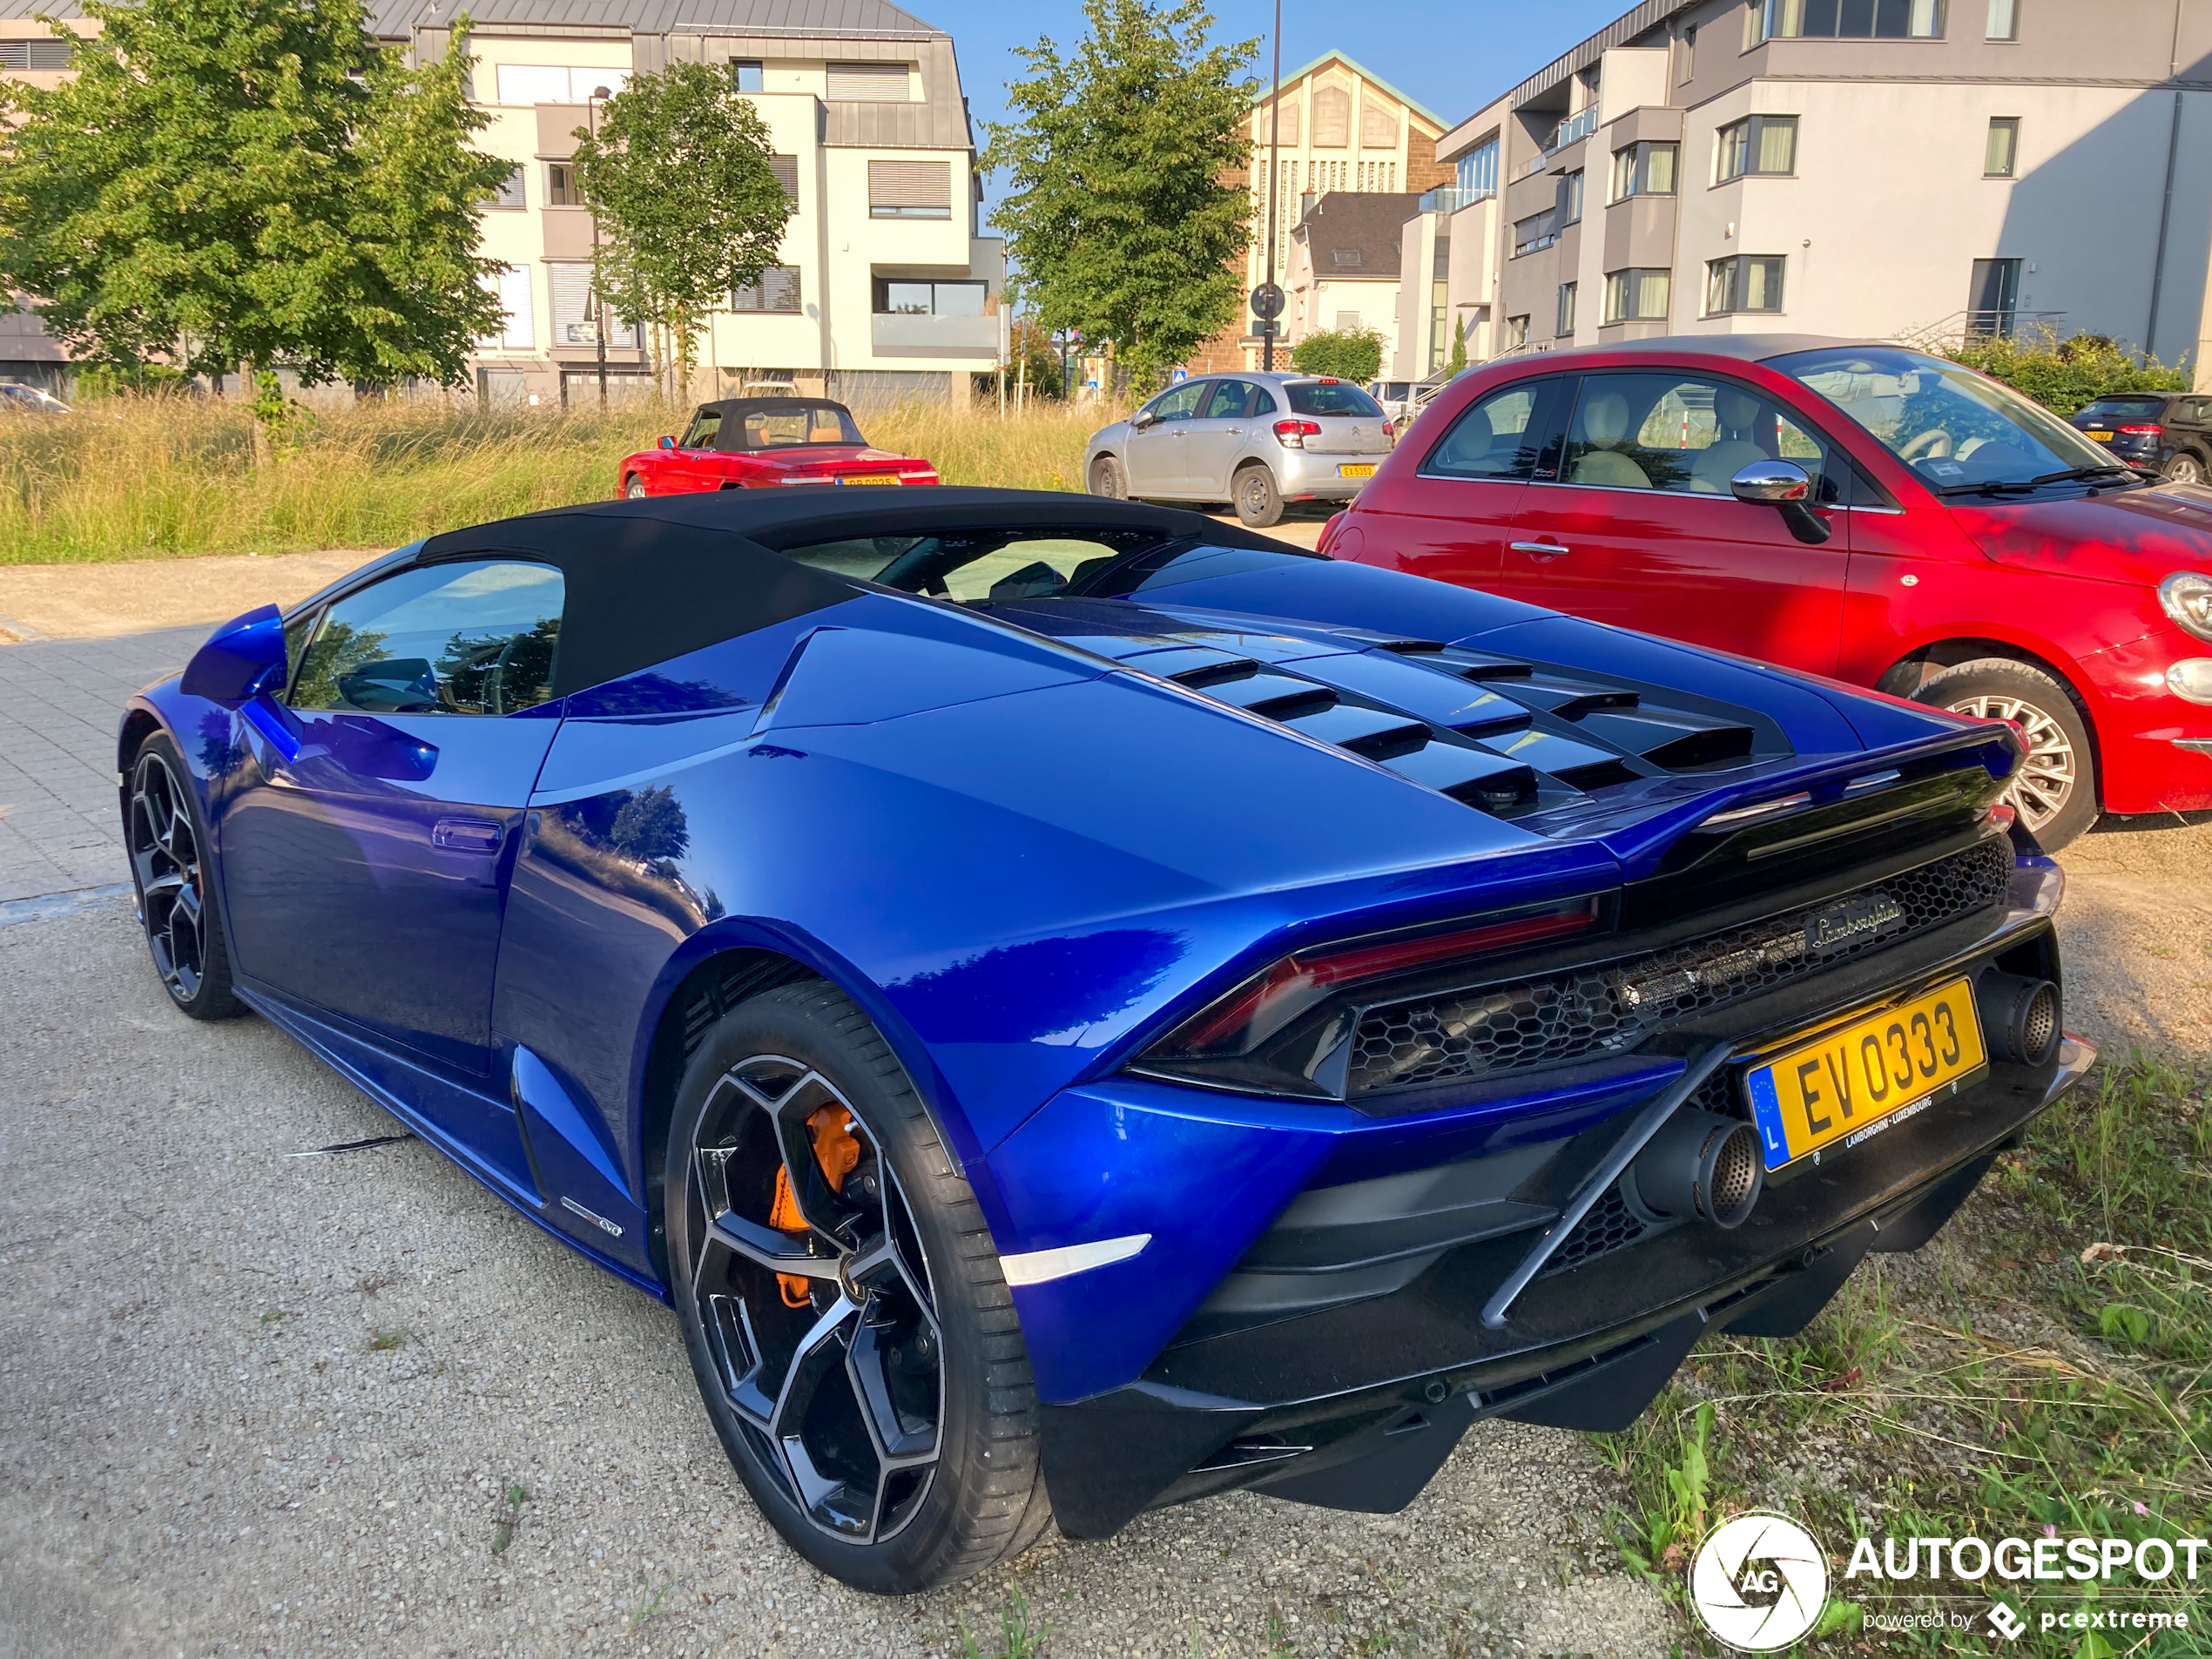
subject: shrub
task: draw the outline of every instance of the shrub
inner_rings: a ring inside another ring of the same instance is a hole
[[[1301,373],[1330,376],[1364,384],[1379,377],[1383,342],[1379,333],[1365,327],[1348,331],[1325,331],[1311,334],[1298,343],[1291,352],[1291,366]]]
[[[2061,339],[2047,325],[2019,337],[1972,340],[1947,352],[1953,360],[2010,385],[2064,418],[2104,395],[2140,391],[2187,391],[2192,388],[2192,374],[2183,365],[2167,366],[2146,354],[2140,361],[2107,336],[2083,334]]]

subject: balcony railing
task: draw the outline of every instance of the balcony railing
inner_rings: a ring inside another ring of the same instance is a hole
[[[1417,206],[1420,212],[1451,212],[1480,201],[1492,199],[1496,192],[1490,189],[1464,189],[1454,186],[1439,186],[1423,193]]]
[[[1540,153],[1532,157],[1524,166],[1524,175],[1540,171],[1556,152],[1588,136],[1595,132],[1598,125],[1599,107],[1591,105],[1557,125]]]
[[[877,354],[978,358],[996,361],[1000,338],[1000,319],[995,315],[944,315],[907,313],[878,313],[872,316],[872,342]]]

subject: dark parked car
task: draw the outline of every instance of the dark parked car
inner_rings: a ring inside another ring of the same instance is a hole
[[[1401,574],[1325,559],[1185,512],[1070,495],[934,489],[709,492],[570,508],[432,536],[292,607],[241,616],[123,715],[120,804],[153,965],[184,1015],[260,1013],[540,1227],[673,1309],[711,1422],[764,1515],[816,1567],[867,1590],[914,1591],[992,1567],[1043,1532],[1103,1538],[1145,1509],[1236,1489],[1369,1513],[1405,1507],[1477,1418],[1624,1429],[1704,1332],[1788,1336],[1815,1317],[1865,1254],[1918,1249],[2094,1056],[2061,1032],[2058,871],[1997,799],[2024,759],[2014,732]],[[549,1282],[536,1315],[574,1317]]]
[[[2154,470],[2172,482],[2201,484],[2212,471],[2212,396],[2192,394],[2131,393],[2101,397],[2069,417],[2071,424],[2111,450],[2118,460]]]

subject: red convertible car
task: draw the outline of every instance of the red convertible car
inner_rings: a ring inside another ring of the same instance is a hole
[[[1320,544],[1332,556],[1423,574],[1587,617],[1742,654],[2020,727],[2032,751],[2008,797],[2039,841],[2055,850],[2098,815],[2212,809],[2212,488],[2156,481],[2011,388],[1958,364],[1889,344],[1787,336],[1662,337],[1512,357],[1466,374],[1441,391]]]
[[[937,485],[940,475],[929,462],[869,447],[845,405],[826,400],[786,396],[726,400],[700,405],[681,439],[664,435],[656,449],[630,454],[618,465],[618,492],[629,497],[772,486]]]

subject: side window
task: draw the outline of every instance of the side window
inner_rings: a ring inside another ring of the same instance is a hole
[[[1154,401],[1150,408],[1157,421],[1166,422],[1193,418],[1199,399],[1216,382],[1195,380],[1174,388]]]
[[[1249,382],[1235,380],[1223,380],[1213,383],[1213,392],[1199,419],[1240,419],[1251,413],[1251,404],[1258,388]]]
[[[1253,388],[1253,398],[1248,412],[1249,416],[1254,418],[1277,414],[1278,405],[1272,393],[1264,386],[1255,385]]]
[[[1826,445],[1773,401],[1731,381],[1660,374],[1591,374],[1581,383],[1562,459],[1561,482],[1586,486],[1727,496],[1736,473],[1761,460],[1787,460],[1803,467],[1814,482],[1817,500],[1839,500],[1836,481],[1831,478]]]
[[[712,448],[721,424],[722,415],[718,409],[703,408],[698,412],[680,442],[680,447],[688,449],[707,449]]]
[[[564,587],[559,571],[533,562],[482,561],[417,567],[387,578],[327,606],[299,665],[289,699],[295,709],[391,713],[509,714],[545,701],[551,696]]]
[[[1499,480],[1528,480],[1547,466],[1547,437],[1555,423],[1548,410],[1557,401],[1561,382],[1554,379],[1510,384],[1477,402],[1460,416],[1420,469],[1423,475]]]
[[[320,617],[321,611],[320,608],[306,611],[287,623],[284,631],[287,664],[287,685],[292,684],[300,672],[307,644]]]

